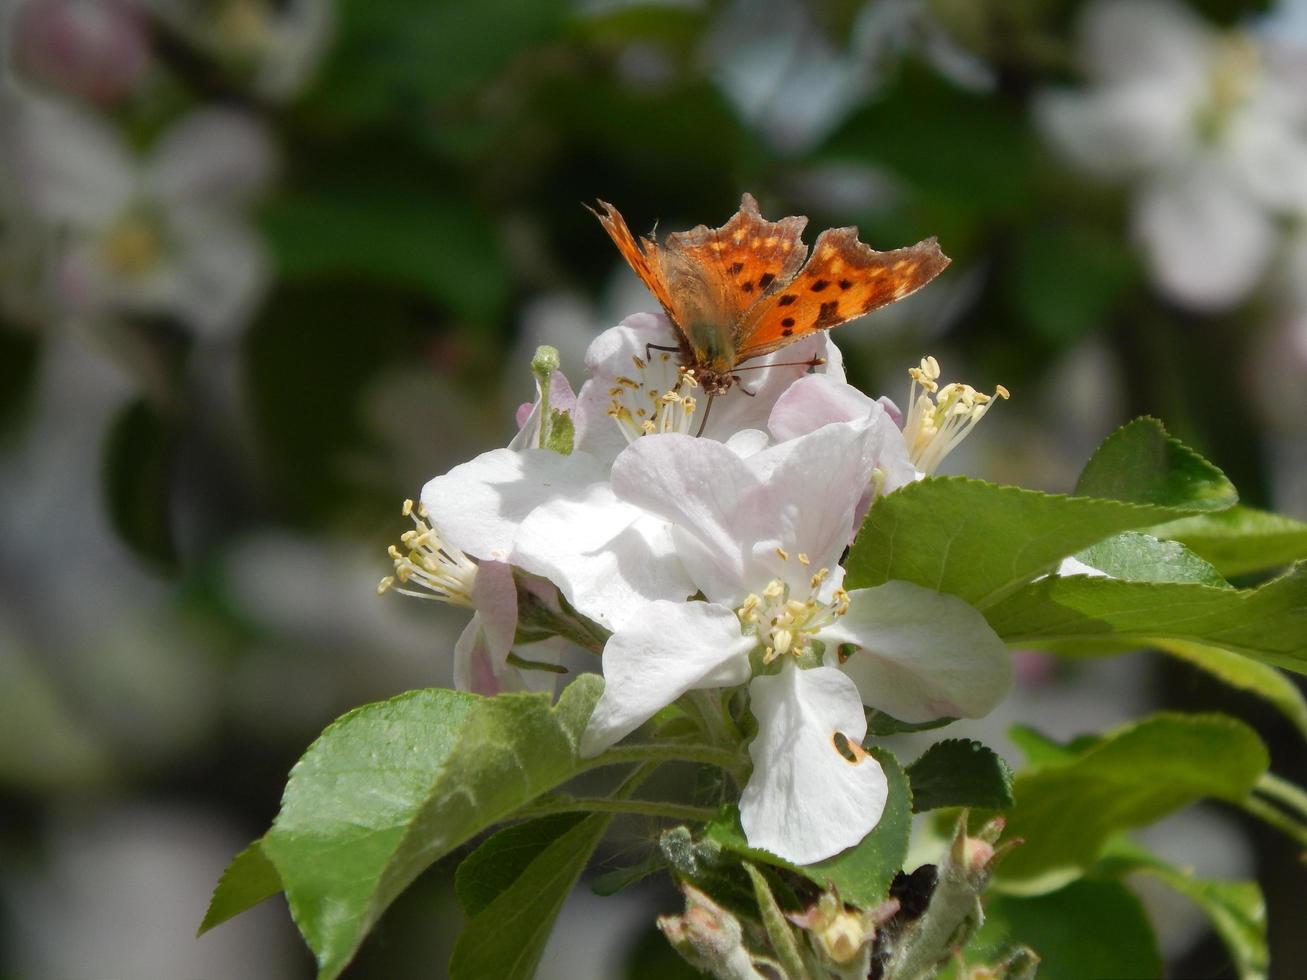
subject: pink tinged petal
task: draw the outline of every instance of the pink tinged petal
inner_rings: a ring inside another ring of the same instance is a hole
[[[834,423],[775,446],[746,461],[757,479],[736,505],[743,541],[752,544],[756,570],[750,572],[750,592],[776,576],[805,591],[812,573],[825,566],[833,572],[853,536],[855,508],[871,486],[871,477],[877,458],[893,446],[902,447],[902,437],[880,408],[868,401],[884,428],[876,428],[868,420]],[[809,559],[806,565],[796,560],[799,552]],[[788,559],[775,551],[782,547]]]
[[[254,117],[229,109],[204,109],[193,112],[167,130],[155,146],[147,162],[145,179],[151,193],[169,204],[187,206],[201,205],[220,208],[247,203],[270,183],[276,163],[273,145],[267,131]]]
[[[902,422],[902,414],[892,401],[883,397],[874,401],[854,387],[822,375],[813,375],[796,381],[778,401],[768,422],[769,429],[778,442],[791,440],[833,422],[863,421],[876,432],[870,448],[874,463],[884,476],[881,491],[887,493],[913,481],[915,474],[899,429]]]
[[[638,439],[619,456],[612,467],[612,488],[618,497],[663,518],[675,526],[674,536],[680,558],[691,578],[710,600],[736,605],[757,583],[746,583],[744,556],[750,542],[744,530],[748,523],[758,521],[741,510],[742,501],[759,485],[748,464],[768,454],[764,452],[746,461],[720,442],[675,434],[667,434]]]
[[[826,360],[831,354],[827,337],[823,334],[807,338],[764,356],[740,364],[739,384],[714,400],[704,435],[713,439],[723,441],[742,429],[764,429],[776,401],[797,381],[815,369],[808,363],[816,359]],[[699,412],[706,411],[708,399],[700,391]],[[816,371],[824,371],[829,365],[823,364],[816,367]]]
[[[1012,670],[1007,649],[979,612],[960,599],[907,582],[892,581],[874,588],[850,592],[848,612],[818,634],[827,645],[827,663],[833,663],[836,644],[848,643],[859,647],[840,668],[857,684],[863,702],[904,722],[919,723],[945,717],[982,717],[1003,699],[1010,685]]]
[[[533,509],[552,500],[571,498],[605,476],[602,466],[582,452],[564,456],[550,450],[530,449],[518,452],[506,448],[490,451],[427,482],[420,497],[445,541],[476,558],[504,561],[509,557],[519,525]]]
[[[750,678],[748,654],[755,644],[753,638],[741,635],[739,620],[732,610],[710,603],[656,601],[646,606],[643,615],[615,633],[608,641],[602,658],[606,685],[581,741],[581,756],[591,757],[611,746],[689,690],[737,686]]]
[[[479,614],[474,614],[456,643],[454,653],[454,684],[456,689],[490,697],[509,689],[500,679]]]
[[[801,865],[818,862],[860,842],[878,824],[888,796],[888,782],[878,763],[859,748],[867,729],[862,704],[852,680],[835,669],[823,666],[805,671],[788,662],[777,675],[755,677],[750,685],[751,707],[760,728],[749,749],[755,769],[740,799],[741,822],[749,844]],[[847,760],[835,742],[836,732],[846,737],[858,761]]]
[[[8,57],[14,57],[25,74],[37,81],[86,100],[107,106],[125,97],[144,80],[151,59],[147,24],[141,11],[121,0],[32,0],[16,9],[10,28]]]
[[[1216,166],[1201,166],[1180,177],[1155,181],[1137,200],[1133,218],[1134,232],[1142,243],[1154,278],[1161,290],[1177,302],[1197,310],[1212,311],[1225,309],[1241,301],[1256,285],[1268,263],[1278,234],[1272,218]]]
[[[177,252],[170,269],[169,290],[158,298],[158,303],[176,313],[203,336],[220,337],[242,327],[254,310],[270,278],[270,265],[262,240],[250,226],[225,213],[174,214],[172,230]]]
[[[539,448],[540,418],[541,401],[538,397],[534,403],[524,403],[517,410],[515,418],[519,431],[509,443],[508,448],[516,450],[535,447]],[[562,371],[556,370],[550,376],[550,412],[559,411],[568,413],[575,419],[577,397],[573,392],[570,384]]]
[[[647,603],[655,599],[683,600],[697,589],[677,556],[667,524],[636,507],[617,499],[608,485],[595,484],[574,499],[557,499],[534,510],[521,525],[512,554],[513,563],[529,572],[550,579],[577,610],[609,629],[621,629],[632,615],[642,614]]]
[[[483,561],[478,566],[470,597],[479,616],[486,639],[486,646],[497,674],[502,671],[516,635],[518,613],[516,588],[511,565],[495,561]]]

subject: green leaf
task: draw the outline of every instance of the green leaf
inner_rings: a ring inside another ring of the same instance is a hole
[[[126,405],[115,418],[106,436],[103,471],[108,513],[114,528],[126,543],[143,557],[165,566],[172,566],[176,560],[170,505],[173,466],[177,441],[173,427],[143,397]]]
[[[867,738],[888,736],[896,734],[911,733],[941,728],[956,722],[956,718],[941,718],[919,723],[910,723],[901,721],[878,709],[866,708],[865,712],[867,720]],[[864,748],[870,747],[864,743]]]
[[[1075,556],[1079,560],[1115,578],[1127,581],[1172,582],[1200,584],[1220,588],[1230,588],[1229,584],[1214,567],[1177,542],[1160,540],[1148,534],[1130,531],[1120,534],[1091,546]]]
[[[1212,511],[1232,507],[1237,501],[1237,491],[1221,471],[1192,450],[1170,436],[1157,419],[1142,417],[1122,426],[1101,444],[1082,471],[1075,488],[1075,494],[1130,503],[1199,511]]]
[[[763,874],[752,864],[746,861],[743,865],[751,881],[761,920],[772,947],[789,980],[809,980],[809,975],[800,953],[797,941],[792,928],[778,904]]]
[[[872,587],[896,578],[958,596],[980,608],[993,603],[1030,580],[1053,569],[1059,561],[1115,534],[1157,523],[1160,517],[1179,514],[1183,509],[1138,505],[1116,501],[1048,494],[958,477],[921,479],[879,499],[871,509],[846,560],[846,588]]]
[[[277,818],[262,847],[280,875],[296,923],[318,960],[321,978],[337,977],[386,907],[426,868],[477,833],[570,777],[580,768],[575,748],[603,685],[598,675],[583,675],[566,688],[553,710],[544,694],[516,694],[487,699],[443,689],[417,691],[352,711],[328,728],[293,769]]]
[[[372,279],[398,287],[419,291],[449,306],[455,313],[472,320],[491,321],[500,315],[509,288],[506,269],[492,225],[470,204],[404,174],[376,175],[366,184],[340,177],[327,178],[312,192],[280,197],[264,210],[262,228],[275,254],[281,276],[294,279],[328,279],[345,275]]]
[[[1218,648],[1301,673],[1307,673],[1307,566],[1306,562],[1279,578],[1253,589],[1214,588],[1196,584],[1129,582],[1088,576],[1052,577],[1033,582],[985,611],[987,621],[1008,644],[1071,653],[1101,653],[1178,640]]]
[[[540,850],[494,898],[475,912],[456,941],[450,964],[450,975],[453,980],[479,980],[486,977],[523,980],[533,977],[557,915],[611,821],[611,814],[592,814],[579,819]],[[465,882],[459,892],[460,903],[470,888]],[[487,896],[479,887],[474,892],[477,902]],[[536,842],[540,842],[541,827],[535,828]],[[538,825],[552,819],[531,821]],[[501,861],[498,872],[505,870]]]
[[[844,900],[865,908],[872,907],[885,898],[892,880],[901,868],[906,857],[911,824],[912,799],[910,786],[902,768],[888,751],[877,747],[870,751],[883,768],[889,784],[889,793],[885,811],[874,829],[858,844],[829,859],[807,866],[796,866],[768,852],[749,847],[739,822],[738,807],[728,806],[705,829],[706,835],[726,850],[739,854],[751,861],[797,871],[820,886],[834,885]]]
[[[981,743],[966,739],[951,739],[935,743],[906,769],[912,789],[913,812],[921,812],[948,807],[971,807],[1003,811],[1013,805],[1012,784],[1013,774],[1002,758]]]
[[[1052,893],[1032,898],[998,895],[987,900],[985,923],[962,953],[966,963],[993,963],[1018,943],[1031,947],[1040,957],[1039,975],[1057,980],[1139,980],[1162,976],[1162,962],[1151,926],[1139,899],[1117,881],[1084,879]]]
[[[1258,885],[1250,881],[1227,881],[1195,878],[1191,872],[1177,868],[1157,858],[1131,842],[1118,839],[1098,867],[1099,873],[1119,875],[1142,873],[1151,875],[1178,893],[1190,899],[1205,912],[1235,964],[1240,980],[1266,980],[1269,966],[1265,901]]]
[[[1030,894],[1056,889],[1093,867],[1108,839],[1126,830],[1151,823],[1204,797],[1236,802],[1243,799],[1269,764],[1266,749],[1252,728],[1223,715],[1188,715],[1161,713],[1113,731],[1070,760],[1029,768],[1017,774],[1014,790],[1017,804],[1008,812],[1008,836],[1026,841],[998,866],[997,879],[1007,891]]]
[[[566,813],[546,816],[508,827],[493,834],[459,864],[455,874],[455,891],[460,907],[468,918],[475,917],[519,878],[527,867],[553,842],[586,817],[580,813]]]
[[[1246,507],[1235,507],[1226,511],[1183,518],[1149,530],[1159,538],[1176,540],[1213,565],[1225,576],[1235,576],[1284,566],[1307,558],[1307,523],[1279,515]]]
[[[224,872],[215,889],[197,935],[200,935],[282,891],[282,883],[276,869],[264,853],[261,840],[256,840],[234,858]]]
[[[1179,659],[1184,660],[1211,674],[1233,688],[1245,691],[1265,699],[1283,713],[1307,739],[1307,701],[1297,684],[1277,668],[1219,648],[1178,640],[1154,641],[1154,646]]]

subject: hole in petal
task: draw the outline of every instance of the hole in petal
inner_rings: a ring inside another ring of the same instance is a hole
[[[860,764],[868,755],[858,743],[847,738],[843,733],[837,731],[832,734],[832,743],[835,749],[845,761],[855,765]]]

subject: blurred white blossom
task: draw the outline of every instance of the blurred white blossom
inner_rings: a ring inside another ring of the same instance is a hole
[[[1036,117],[1052,144],[1072,163],[1098,177],[1127,182],[1132,188],[1132,227],[1158,288],[1176,302],[1201,310],[1219,310],[1240,302],[1263,277],[1278,240],[1278,218],[1302,212],[1307,205],[1307,89],[1301,83],[1301,66],[1283,50],[1272,51],[1255,35],[1242,31],[1220,32],[1182,5],[1164,0],[1100,0],[1088,9],[1080,29],[1081,60],[1090,84],[1086,91],[1046,91],[1036,104]]]
[[[245,115],[225,109],[201,109],[186,116],[162,134],[146,156],[138,158],[107,121],[47,100],[13,99],[0,107],[0,151],[5,155],[5,198],[15,211],[15,233],[31,236],[17,254],[41,254],[48,262],[44,277],[54,307],[63,315],[88,320],[124,314],[164,314],[174,316],[202,335],[224,335],[242,326],[262,293],[268,276],[268,262],[262,243],[244,212],[271,179],[274,151],[262,126]]]
[[[290,98],[304,87],[321,58],[331,38],[332,0],[144,0],[158,17],[187,40],[244,78],[262,95],[275,101]]]
[[[101,105],[112,105],[135,93],[147,77],[152,63],[148,25],[142,11],[128,0],[10,0],[0,11],[0,35],[3,39],[3,61],[9,80],[33,85]]]

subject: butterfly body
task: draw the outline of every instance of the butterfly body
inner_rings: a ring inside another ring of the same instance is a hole
[[[811,253],[800,237],[808,219],[795,215],[773,222],[763,218],[753,197],[746,193],[736,214],[721,228],[699,227],[670,235],[661,244],[651,237],[636,240],[615,207],[601,200],[595,213],[625,259],[657,299],[679,334],[683,367],[692,372],[710,395],[728,391],[738,380],[736,373],[742,364],[900,299],[933,279],[949,263],[933,238],[899,250],[879,253],[858,241],[856,228],[829,229],[818,236]]]

